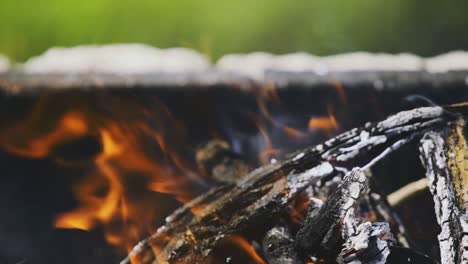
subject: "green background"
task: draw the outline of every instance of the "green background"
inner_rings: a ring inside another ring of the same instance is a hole
[[[23,61],[29,57],[41,53],[51,46],[68,46],[82,44],[92,44],[138,42],[150,44],[161,48],[179,46],[196,49],[215,59],[223,54],[256,51],[262,50],[277,53],[304,51],[322,55],[361,50],[376,52],[411,52],[424,56],[431,56],[451,50],[468,48],[468,1],[412,0],[237,0],[231,1],[209,0],[68,0],[0,0],[0,52],[9,56],[12,60]]]

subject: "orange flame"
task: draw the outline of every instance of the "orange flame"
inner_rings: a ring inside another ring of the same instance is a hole
[[[264,141],[265,146],[261,152],[260,151],[259,157],[260,161],[264,164],[269,162],[270,158],[280,153],[280,150],[274,148],[270,138],[263,124],[258,120],[256,120],[256,124],[262,137]]]
[[[84,175],[75,181],[72,191],[78,203],[77,208],[58,215],[55,219],[53,225],[58,228],[70,228],[86,230],[97,228],[103,229],[108,242],[122,249],[129,249],[140,240],[154,230],[155,222],[163,218],[171,211],[165,203],[158,200],[164,194],[179,202],[185,202],[196,196],[191,187],[201,181],[179,154],[185,145],[183,128],[165,107],[160,105],[150,109],[128,99],[116,98],[105,96],[106,107],[112,109],[112,114],[104,113],[97,102],[74,98],[66,100],[46,95],[41,98],[30,115],[20,122],[0,131],[0,147],[16,155],[39,159],[49,159],[60,162],[56,149],[77,139],[91,137],[99,143],[100,148],[86,161],[85,167],[90,169]],[[254,120],[265,143],[265,148],[260,154],[260,159],[265,163],[281,151],[274,147],[267,130],[266,124],[281,128],[285,135],[291,138],[303,138],[307,133],[280,123],[272,117],[267,106],[267,100],[276,104],[280,102],[274,86],[270,86],[258,100],[259,108],[263,118]],[[330,107],[327,117],[310,118],[308,125],[308,129],[334,130],[339,127]],[[247,253],[258,263],[264,263],[249,243],[239,236],[229,236],[232,242]],[[301,215],[307,203],[300,203],[292,217],[297,221],[302,221]],[[338,93],[344,98],[343,89],[337,86]],[[134,186],[136,177],[142,186]],[[57,105],[61,100],[66,101]]]
[[[245,252],[255,263],[260,264],[266,264],[266,263],[258,254],[250,243],[246,241],[243,237],[235,235],[232,235],[225,237],[225,239],[231,242]]]
[[[276,89],[273,83],[270,83],[263,87],[260,93],[257,98],[257,103],[261,114],[265,119],[276,127],[282,129],[285,135],[292,138],[304,138],[305,134],[299,130],[295,128],[282,124],[273,118],[268,108],[268,102],[278,106],[281,105],[281,101]]]
[[[71,211],[65,212],[57,216],[53,224],[58,228],[70,228],[88,230],[98,227],[103,228],[107,242],[127,251],[137,242],[152,232],[156,221],[166,216],[173,209],[158,201],[162,193],[171,195],[176,201],[187,201],[196,195],[190,188],[198,178],[185,164],[187,164],[176,153],[178,147],[184,144],[182,128],[163,106],[152,109],[142,108],[140,104],[125,100],[121,100],[106,96],[106,106],[111,107],[117,111],[113,116],[106,115],[95,106],[79,100],[56,109],[57,98],[52,99],[45,96],[38,103],[30,116],[26,117],[23,121],[0,132],[0,147],[14,154],[31,158],[50,158],[59,162],[61,157],[56,157],[55,149],[74,140],[84,137],[93,137],[100,143],[101,147],[95,156],[86,161],[90,170],[73,185],[72,189],[79,206]],[[135,186],[134,178],[138,178],[137,182],[142,182],[141,186]],[[167,141],[174,136],[170,144]],[[153,122],[156,127],[150,127]],[[160,210],[166,211],[161,215]],[[158,122],[152,120],[156,117]]]
[[[338,128],[338,124],[336,120],[334,115],[331,110],[331,107],[328,107],[328,116],[324,117],[314,117],[310,118],[308,125],[309,130],[315,130],[315,129],[327,131],[333,131],[337,129]]]
[[[51,133],[40,135],[33,134],[33,133],[27,123],[23,126],[18,127],[16,130],[12,131],[11,136],[6,139],[14,144],[5,144],[4,146],[8,151],[16,154],[17,155],[35,158],[44,158],[50,153],[51,147],[58,142],[67,140],[68,139],[84,135],[87,133],[88,128],[81,113],[72,111],[65,113],[59,121],[55,128]],[[8,130],[6,134],[8,135]]]

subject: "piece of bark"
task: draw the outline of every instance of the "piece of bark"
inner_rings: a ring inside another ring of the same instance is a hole
[[[444,125],[453,117],[440,107],[424,107],[408,111],[401,112],[378,123],[369,123],[364,127],[348,131],[315,147],[298,152],[283,161],[278,162],[264,166],[253,171],[242,180],[234,184],[218,187],[195,199],[176,211],[166,219],[167,223],[157,230],[155,234],[138,244],[130,253],[128,258],[121,263],[127,263],[131,259],[133,263],[152,263],[156,261],[160,263],[202,263],[222,236],[229,234],[242,232],[254,223],[262,223],[278,214],[301,192],[321,180],[343,172],[336,170],[334,164],[344,164],[366,154],[375,149],[390,147],[385,150],[385,154],[407,142],[406,140],[423,131],[434,129]],[[366,165],[373,164],[385,155],[379,155]],[[268,229],[268,224],[263,227]],[[264,232],[268,230],[256,230]]]
[[[376,222],[372,223],[358,218],[352,218],[345,219],[344,224],[352,228],[344,228],[343,236],[346,240],[343,249],[337,258],[337,262],[340,264],[415,264],[437,264],[437,261],[411,248],[397,246],[388,224],[381,222]]]
[[[289,230],[285,227],[281,226],[276,226],[268,231],[263,239],[262,244],[262,248],[266,256],[267,263],[272,264],[300,264],[305,262],[301,261],[294,247],[294,239],[291,234]]]
[[[392,252],[392,258],[400,259],[404,257],[407,263],[436,263],[429,258],[412,250],[402,251],[397,250],[393,251],[396,242],[388,224],[381,222],[372,223],[360,217],[358,210],[360,202],[368,197],[369,188],[366,177],[360,169],[356,168],[345,176],[341,185],[325,202],[323,206],[319,207],[315,203],[311,203],[312,207],[309,212],[303,227],[298,233],[295,241],[298,252],[302,252],[312,259],[324,259],[329,262],[335,260],[342,264],[349,263],[356,264],[369,263],[378,264],[399,262],[386,262]]]
[[[341,184],[338,188],[324,203],[319,209],[309,211],[303,226],[298,232],[296,236],[295,243],[298,252],[305,257],[315,257],[329,259],[337,255],[341,248],[343,239],[340,233],[342,229],[342,224],[346,217],[354,216],[354,212],[361,198],[367,194],[369,190],[367,180],[365,174],[359,169],[354,169],[345,176]]]
[[[421,141],[420,150],[421,156],[421,160],[426,169],[426,176],[429,181],[429,187],[434,199],[436,216],[441,229],[438,237],[441,255],[441,264],[449,264],[468,263],[468,216],[466,210],[467,201],[468,177],[468,150],[466,142],[466,127],[463,119],[461,119],[445,133],[439,132],[428,132]]]
[[[387,258],[391,252],[391,248],[395,243],[393,236],[387,223],[377,222],[373,223],[350,217],[344,220],[343,236],[346,240],[344,246],[336,261],[341,264],[347,263],[358,264],[366,263],[381,264],[387,263]]]
[[[196,155],[196,161],[199,168],[206,176],[219,183],[234,183],[238,181],[248,174],[251,170],[246,161],[241,158],[240,155],[233,151],[228,143],[222,140],[212,140],[197,150]]]

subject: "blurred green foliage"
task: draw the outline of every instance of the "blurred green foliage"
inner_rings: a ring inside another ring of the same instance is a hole
[[[305,51],[321,55],[360,50],[379,52],[412,52],[425,56],[433,55],[451,50],[468,48],[468,1],[412,0],[242,0],[229,1],[207,0],[43,0],[0,0],[0,53],[5,53],[13,59],[20,61],[41,53],[51,46],[69,46],[81,44],[91,44],[137,42],[145,43],[164,48],[182,46],[196,49],[215,59],[223,54],[256,51],[260,50],[278,53]]]

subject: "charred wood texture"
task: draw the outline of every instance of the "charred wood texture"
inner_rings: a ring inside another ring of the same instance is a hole
[[[347,221],[345,218],[353,217],[357,206],[362,197],[368,193],[369,189],[366,177],[361,170],[356,169],[345,175],[341,184],[338,188],[326,201],[319,209],[315,208],[310,208],[305,222],[303,228],[298,232],[295,242],[299,253],[328,259],[331,257],[337,255],[343,243],[343,237],[339,234],[343,228],[342,224]]]
[[[421,141],[420,151],[423,164],[426,168],[426,175],[429,181],[429,187],[434,199],[436,216],[441,230],[438,236],[441,255],[441,264],[456,263],[468,263],[468,216],[466,210],[467,206],[468,174],[468,162],[467,164],[468,151],[466,139],[466,125],[464,119],[460,119],[457,123],[441,132],[428,132]]]
[[[343,236],[346,240],[344,247],[337,259],[338,263],[387,263],[387,258],[391,252],[391,248],[395,243],[393,236],[387,223],[377,222],[373,223],[356,219],[349,218],[344,221],[344,226]]]
[[[130,261],[134,263],[205,263],[217,243],[226,235],[239,234],[255,226],[257,232],[265,234],[271,227],[268,222],[286,208],[297,195],[309,187],[317,189],[322,182],[347,173],[344,181],[324,208],[329,208],[330,218],[320,220],[321,224],[329,227],[319,231],[319,236],[312,241],[307,241],[309,231],[302,231],[296,246],[305,251],[300,254],[309,254],[317,250],[316,245],[320,246],[322,252],[326,255],[336,251],[340,241],[348,243],[353,248],[353,239],[357,234],[349,232],[336,237],[338,221],[354,210],[343,210],[353,208],[356,199],[366,192],[367,185],[363,171],[368,169],[388,154],[425,132],[445,125],[454,117],[440,107],[425,107],[401,112],[377,123],[368,123],[363,127],[348,131],[317,146],[295,153],[284,160],[258,168],[236,183],[215,188],[193,200],[167,217],[165,225],[159,228],[155,234],[138,244],[123,263]],[[386,227],[366,224],[360,228],[369,235],[386,243]],[[362,169],[347,172],[350,167],[360,166]],[[346,202],[344,196],[352,199]],[[359,227],[362,223],[352,223]],[[360,164],[356,164],[358,156]]]
[[[268,231],[263,239],[262,244],[262,249],[266,256],[266,259],[269,264],[301,264],[305,262],[301,261],[295,248],[294,247],[294,239],[291,234],[289,230],[285,227],[280,226],[276,226]]]
[[[336,191],[329,197],[320,209],[315,208],[311,208],[303,227],[298,233],[295,241],[298,252],[306,253],[312,259],[320,258],[332,260],[337,256],[336,261],[340,263],[358,263],[362,262],[385,263],[387,258],[390,253],[390,247],[396,244],[388,224],[379,222],[372,223],[361,218],[359,218],[358,205],[369,192],[368,180],[365,175],[359,168],[355,168],[343,178],[343,181]]]

